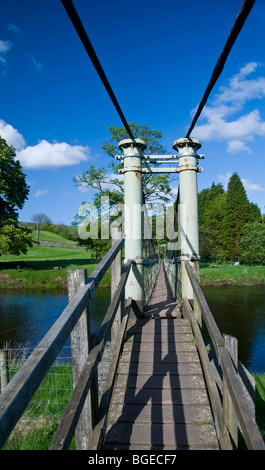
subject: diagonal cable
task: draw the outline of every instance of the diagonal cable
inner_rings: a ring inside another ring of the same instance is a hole
[[[248,16],[256,0],[245,0],[242,5],[232,28],[224,48],[216,64],[212,74],[211,78],[200,103],[198,107],[192,122],[188,131],[185,138],[189,138],[192,131],[197,121],[208,98],[211,91],[219,77],[224,67],[227,58]]]
[[[98,74],[116,109],[129,136],[134,140],[134,137],[121,109],[114,93],[111,87],[103,69],[94,49],[89,39],[81,21],[75,8],[71,0],[61,0],[63,5],[85,48]]]

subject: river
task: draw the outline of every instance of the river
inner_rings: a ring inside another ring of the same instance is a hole
[[[239,347],[239,360],[252,372],[265,372],[265,286],[245,286],[243,287],[203,287],[204,293],[221,333],[232,335],[238,339]],[[51,291],[47,292],[12,290],[0,290],[0,349],[8,342],[10,348],[15,348],[19,345],[25,347],[35,347],[56,320],[68,303],[66,292]],[[91,320],[92,326],[92,333],[96,331],[103,319],[110,301],[110,288],[99,288],[96,292],[92,306]]]

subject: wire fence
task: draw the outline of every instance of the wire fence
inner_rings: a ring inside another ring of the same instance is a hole
[[[53,434],[65,410],[73,390],[72,361],[71,350],[71,346],[64,346],[56,360],[38,388],[7,442],[7,446],[13,445],[19,434],[21,441],[23,435],[40,431],[47,434],[47,423],[49,423]],[[6,347],[5,349],[0,349],[0,389],[1,393],[32,353],[35,348],[24,346],[19,346],[15,348]],[[109,341],[106,346],[101,362],[98,369],[99,395],[99,401],[102,396],[104,385],[108,372],[111,361],[111,345]],[[50,442],[54,436],[50,435]]]
[[[62,412],[70,397],[73,388],[71,356],[71,348],[67,346],[62,350],[62,355],[59,356],[42,382],[31,401],[29,406],[31,410],[36,409],[40,412],[51,413],[60,413]],[[20,346],[22,347],[14,348],[1,349],[0,354],[1,382],[1,393],[23,364],[28,358],[33,350],[33,348]]]

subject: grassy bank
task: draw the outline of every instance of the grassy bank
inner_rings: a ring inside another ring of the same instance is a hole
[[[88,276],[94,270],[97,264],[96,260],[92,258],[92,254],[84,249],[80,248],[58,247],[51,247],[34,244],[34,246],[28,250],[27,254],[18,256],[10,255],[3,255],[0,259],[0,288],[23,288],[50,289],[67,288],[67,269],[87,269]],[[110,285],[110,271],[108,271],[101,282],[102,285]],[[68,243],[69,241],[55,235],[57,243]],[[55,241],[54,236],[50,237],[42,234],[41,239],[45,238],[45,241]]]
[[[201,285],[208,286],[219,286],[232,285],[230,286],[239,285],[237,286],[250,285],[265,284],[265,266],[252,266],[242,265],[236,266],[227,264],[221,265],[216,265],[216,267],[212,267],[212,265],[208,264],[202,264],[200,270],[200,275]]]
[[[96,260],[92,258],[91,253],[81,248],[57,247],[40,246],[36,244],[28,250],[28,254],[19,256],[7,255],[0,257],[0,288],[37,288],[46,289],[67,288],[67,269],[87,268],[88,275],[94,270],[97,264]],[[200,272],[201,286],[250,285],[265,284],[265,266],[228,265],[217,265],[213,267],[209,264],[201,264]],[[101,285],[110,285],[110,268],[102,280]]]

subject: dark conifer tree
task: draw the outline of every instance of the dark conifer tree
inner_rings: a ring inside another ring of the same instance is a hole
[[[255,220],[259,220],[261,216],[259,209],[251,203],[248,200],[244,186],[240,178],[236,172],[231,177],[228,186],[226,201],[226,209],[224,225],[225,226],[224,233],[224,240],[226,248],[226,254],[228,259],[235,261],[241,261],[242,247],[240,243],[245,225]]]

